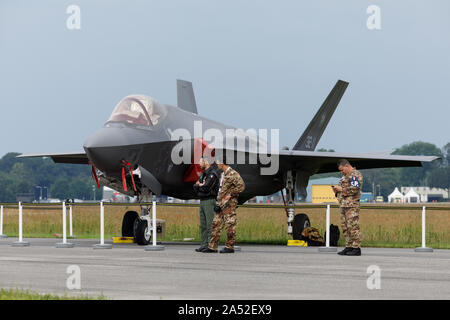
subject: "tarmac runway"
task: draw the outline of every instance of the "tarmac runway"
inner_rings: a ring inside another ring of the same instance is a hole
[[[75,244],[75,248],[54,248],[59,239],[25,239],[32,244],[28,247],[11,247],[16,238],[0,239],[0,287],[29,289],[37,292],[73,295],[84,294],[95,297],[101,294],[112,299],[305,299],[450,299],[450,250],[436,250],[432,253],[417,253],[412,249],[363,248],[361,257],[340,256],[335,253],[319,253],[317,247],[295,247],[264,245],[241,245],[242,250],[233,254],[209,254],[193,252],[197,244],[163,243],[165,251],[145,251],[144,247],[133,244],[114,244],[112,249],[93,249],[92,245],[100,241],[93,239],[68,240]],[[66,269],[73,264],[80,267],[81,290],[69,290],[65,284],[69,276]],[[373,268],[379,268],[380,282],[374,280]],[[373,288],[378,282],[379,289]]]

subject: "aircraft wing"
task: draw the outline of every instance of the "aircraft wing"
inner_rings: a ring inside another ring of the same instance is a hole
[[[430,162],[440,158],[435,156],[412,156],[379,154],[373,153],[359,154],[331,152],[298,151],[294,150],[280,150],[280,169],[285,170],[294,169],[299,169],[303,171],[311,172],[312,174],[333,172],[337,172],[336,162],[340,159],[347,159],[352,165],[358,169],[384,168],[397,167],[418,167],[422,166],[422,162]]]
[[[56,163],[82,164],[89,164],[89,160],[85,152],[83,150],[82,152],[68,153],[58,153],[36,154],[23,154],[16,157],[20,158],[43,157],[50,157]]]

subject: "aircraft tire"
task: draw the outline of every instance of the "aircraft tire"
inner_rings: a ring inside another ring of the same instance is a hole
[[[292,232],[293,230],[292,235],[294,240],[301,240],[301,234],[304,228],[309,227],[310,225],[310,221],[307,215],[303,213],[295,214],[292,226],[293,227]]]
[[[135,222],[135,236],[134,234],[135,242],[139,245],[146,245],[150,244],[151,237],[150,236],[146,237],[147,228],[148,228],[147,220],[137,219]]]
[[[135,211],[127,211],[124,216],[123,218],[122,225],[122,237],[134,237],[134,224],[136,219],[139,219],[139,214]]]

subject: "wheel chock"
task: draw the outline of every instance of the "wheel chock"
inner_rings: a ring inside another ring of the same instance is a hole
[[[308,246],[307,242],[306,242],[302,240],[288,240],[287,246],[295,246],[306,247]]]
[[[134,243],[134,237],[113,237],[112,240],[113,238],[113,243],[125,243],[130,244]]]

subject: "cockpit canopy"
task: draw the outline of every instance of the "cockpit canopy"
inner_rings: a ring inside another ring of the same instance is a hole
[[[131,95],[122,99],[116,106],[107,122],[124,122],[136,125],[147,126],[154,126],[158,124],[158,122],[162,120],[166,113],[165,107],[151,97],[140,95]]]

